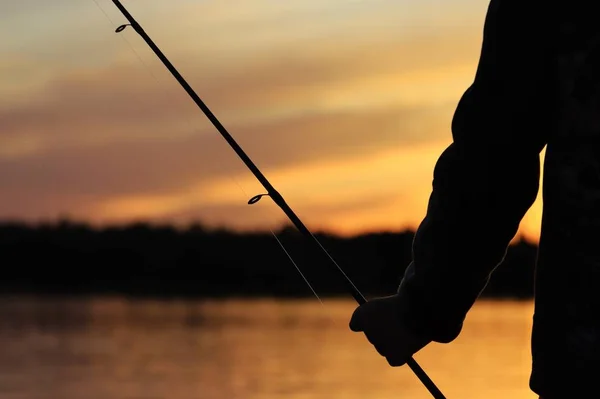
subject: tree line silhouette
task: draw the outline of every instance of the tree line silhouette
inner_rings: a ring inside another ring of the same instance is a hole
[[[348,293],[343,279],[322,254],[292,227],[286,226],[275,232],[277,239],[269,232],[238,233],[222,229],[209,229],[197,224],[185,229],[178,229],[172,226],[156,226],[142,223],[97,229],[81,223],[62,221],[52,224],[29,225],[22,223],[0,223],[0,255],[3,266],[0,287],[2,293],[86,294],[118,294],[134,296],[177,297],[273,296],[284,297],[303,297],[313,295],[294,263],[320,296],[344,296]],[[324,233],[314,234],[358,288],[368,296],[389,294],[394,292],[411,257],[413,231],[371,233],[347,238]],[[495,272],[483,295],[489,297],[531,298],[533,294],[533,278],[537,246],[523,239],[510,246],[503,264]]]

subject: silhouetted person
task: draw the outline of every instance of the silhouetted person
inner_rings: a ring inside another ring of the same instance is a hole
[[[532,338],[533,363],[530,384],[532,390],[545,399],[600,397],[598,382],[600,375],[600,107],[599,16],[592,1],[492,0],[487,11],[481,56],[474,82],[461,97],[452,122],[453,142],[441,155],[435,167],[432,192],[426,216],[419,227],[413,243],[413,259],[406,272],[396,295],[371,301],[356,310],[350,322],[352,331],[361,331],[393,367],[403,365],[408,358],[430,342],[450,343],[459,335],[465,316],[487,283],[492,272],[501,262],[523,216],[533,203],[538,193],[541,151],[547,144],[543,190],[544,210],[536,271],[534,320]]]

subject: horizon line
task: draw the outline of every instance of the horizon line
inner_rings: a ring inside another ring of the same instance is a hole
[[[186,223],[177,223],[166,221],[141,219],[124,222],[118,222],[96,223],[88,221],[74,219],[64,216],[51,219],[28,220],[22,219],[0,219],[0,229],[10,225],[30,228],[72,226],[84,227],[90,230],[100,231],[104,230],[133,228],[142,226],[157,229],[162,229],[166,228],[181,232],[199,229],[211,233],[225,233],[239,235],[266,234],[280,234],[292,231],[300,233],[290,221],[282,221],[277,228],[242,228],[224,225],[208,225],[199,220],[191,220]],[[314,235],[323,235],[335,238],[349,239],[372,235],[391,234],[415,234],[417,229],[409,226],[399,227],[395,229],[366,229],[360,232],[345,234],[326,229],[309,229]],[[518,232],[510,242],[510,246],[519,242],[538,246],[539,240],[533,239],[526,234]]]

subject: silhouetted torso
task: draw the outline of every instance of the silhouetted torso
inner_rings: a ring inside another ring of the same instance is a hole
[[[543,186],[544,213],[536,273],[535,311],[532,343],[533,361],[531,388],[546,399],[583,397],[596,389],[595,379],[600,373],[600,61],[600,46],[595,50],[600,30],[592,1],[555,2],[504,0],[492,0],[486,20],[481,57],[474,83],[464,94],[455,113],[452,127],[454,141],[441,156],[435,167],[433,189],[427,214],[415,237],[414,259],[398,292],[412,305],[404,312],[414,328],[440,342],[450,342],[460,333],[464,317],[487,282],[490,274],[501,261],[522,217],[535,200],[539,182],[539,153],[547,144]],[[469,251],[463,242],[468,235],[477,250]]]
[[[536,277],[536,306],[533,339],[534,370],[532,380],[533,387],[551,386],[551,392],[546,397],[550,399],[553,392],[569,394],[568,383],[589,384],[600,372],[600,97],[599,28],[597,22],[592,23],[587,19],[594,12],[590,4],[587,10],[580,8],[578,13],[562,13],[555,62],[557,97],[556,125],[548,139],[544,169],[544,186],[543,191],[544,211]]]

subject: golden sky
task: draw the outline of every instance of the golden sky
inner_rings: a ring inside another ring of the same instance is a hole
[[[348,235],[373,230],[415,228],[425,214],[435,160],[451,140],[450,123],[457,102],[472,80],[479,54],[487,0],[214,0],[126,0],[122,1],[301,218],[310,227]],[[31,221],[54,220],[61,216],[101,224],[145,220],[185,224],[193,221],[244,229],[278,227],[287,219],[268,199],[250,207],[246,203],[251,196],[264,191],[200,111],[131,28],[115,35],[113,27],[125,21],[110,0],[83,0],[24,0],[0,3],[0,201],[0,218]],[[541,210],[539,198],[522,223],[522,232],[532,239],[538,238]]]

